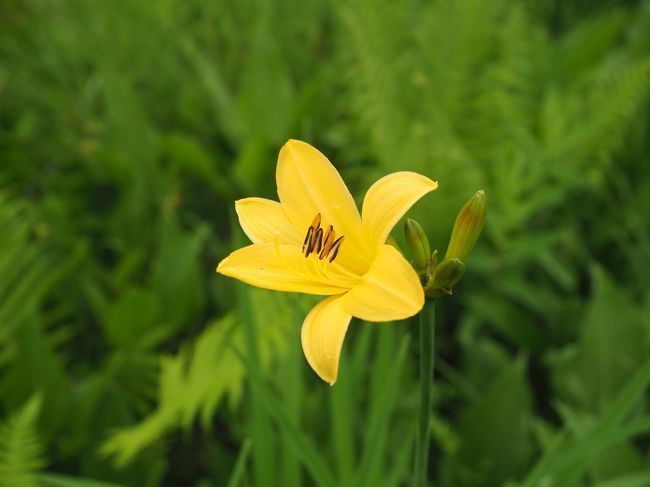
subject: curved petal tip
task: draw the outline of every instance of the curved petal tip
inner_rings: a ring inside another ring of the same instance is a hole
[[[398,221],[411,207],[417,201],[428,193],[438,188],[438,183],[425,176],[414,172],[404,171],[390,174],[380,179],[371,186],[365,196],[362,211],[362,220],[367,236],[373,241],[374,245],[380,245],[384,243],[393,227]]]
[[[332,386],[337,381],[340,355],[345,335],[351,319],[351,315],[343,309],[340,303],[340,294],[323,300],[312,309],[305,319],[301,332],[301,339],[304,353],[308,362],[316,374],[323,380]]]

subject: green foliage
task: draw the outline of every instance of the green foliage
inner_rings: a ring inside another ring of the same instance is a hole
[[[230,396],[231,408],[239,405],[245,370],[237,355],[245,347],[241,322],[232,315],[227,316],[207,326],[190,347],[181,350],[176,356],[161,356],[159,387],[156,409],[138,424],[112,435],[101,448],[103,454],[116,457],[117,465],[124,465],[132,461],[138,453],[159,439],[170,429],[176,427],[190,428],[195,420],[199,417],[204,428],[209,429],[215,411],[226,394]],[[272,319],[263,320],[259,317],[252,317],[258,324],[259,330],[257,338],[264,363],[268,363],[277,347],[284,348],[282,341],[285,327],[293,321],[291,309],[282,300],[272,299],[267,292],[250,292],[253,310],[263,310],[271,315]],[[137,312],[131,312],[129,316],[137,316]]]
[[[44,466],[45,462],[43,455],[43,446],[39,437],[36,422],[42,403],[40,396],[34,396],[16,414],[3,424],[0,433],[0,477],[3,485],[19,487],[35,487],[39,485],[37,478],[38,471]]]
[[[450,474],[454,477],[448,481],[452,485],[471,485],[477,481],[490,485],[501,485],[513,472],[518,473],[530,458],[531,409],[530,404],[530,393],[523,376],[525,363],[520,360],[506,367],[492,382],[482,397],[468,408],[460,419],[458,430],[460,446],[456,455],[450,457]]]
[[[243,369],[239,362],[227,346],[233,326],[233,319],[227,319],[222,322],[211,325],[197,339],[194,345],[194,350],[182,350],[176,357],[162,357],[157,409],[137,425],[115,434],[103,445],[102,452],[107,455],[115,455],[118,466],[129,462],[141,451],[163,435],[169,429],[178,425],[189,427],[197,415],[201,413],[204,423],[207,423],[225,392],[241,386]]]
[[[117,484],[98,481],[83,478],[66,476],[57,474],[42,474],[38,476],[42,486],[49,487],[124,487]]]
[[[0,3],[0,411],[6,419],[0,439],[0,485],[70,487],[181,485],[405,485],[409,483],[417,407],[417,357],[413,323],[380,325],[352,322],[344,348],[339,382],[332,388],[321,384],[308,369],[300,348],[300,324],[315,300],[249,288],[213,273],[219,260],[245,243],[233,211],[233,200],[247,196],[275,197],[274,160],[287,138],[306,139],[331,157],[358,199],[376,178],[398,170],[416,170],[439,181],[441,188],[416,205],[409,216],[421,222],[434,249],[444,252],[457,210],[478,188],[487,191],[487,224],[453,297],[439,304],[430,479],[438,486],[648,486],[648,372],[650,293],[650,175],[649,171],[650,3],[537,0],[380,1],[354,0],[346,3],[288,0],[116,2],[11,0]]]

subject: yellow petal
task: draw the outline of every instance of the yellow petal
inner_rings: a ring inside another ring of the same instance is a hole
[[[369,321],[389,321],[403,319],[416,314],[422,307],[424,303],[424,291],[416,273],[400,252],[390,245],[382,245],[379,249],[377,255],[368,272],[362,277],[361,282],[341,298],[341,303],[345,310],[354,316]]]
[[[352,316],[340,305],[341,296],[332,296],[322,301],[313,308],[304,320],[301,332],[301,337],[304,354],[309,364],[321,379],[333,385],[337,379],[341,349],[348,326]]]
[[[262,198],[244,198],[235,202],[235,206],[239,221],[243,230],[253,243],[274,243],[276,240],[280,243],[288,243],[297,245],[301,245],[303,239],[288,218],[282,207],[278,202]]]
[[[362,220],[366,236],[375,247],[384,244],[392,228],[416,201],[429,192],[435,190],[439,184],[424,176],[413,172],[396,172],[380,179],[369,188],[364,199],[362,211]]]
[[[324,295],[338,294],[347,290],[349,286],[337,281],[337,275],[318,275],[312,271],[312,268],[305,265],[306,259],[300,254],[300,247],[283,244],[254,244],[235,251],[219,263],[216,271],[224,275],[232,277],[251,285],[266,289]]]
[[[344,235],[346,240],[336,260],[361,273],[366,271],[370,260],[366,251],[366,244],[363,236],[359,212],[353,199],[338,172],[326,157],[311,145],[301,141],[289,140],[282,148],[279,155],[276,173],[276,178],[279,199],[289,219],[300,233],[306,233],[316,214],[320,212],[322,219],[322,226],[332,225],[337,235]]]

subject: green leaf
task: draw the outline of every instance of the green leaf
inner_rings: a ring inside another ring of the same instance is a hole
[[[408,347],[409,335],[402,337],[393,360],[382,360],[380,356],[375,359],[377,363],[390,364],[390,370],[384,372],[377,370],[373,370],[375,377],[382,377],[381,386],[373,395],[373,399],[367,420],[365,440],[363,451],[355,480],[356,486],[375,485],[380,483],[386,468],[382,454],[389,442],[389,428],[391,417],[395,410],[400,388],[400,382],[403,364]],[[387,330],[375,330],[375,333],[380,333],[379,341],[381,350],[394,351],[393,330]]]
[[[228,483],[228,487],[238,487],[242,482],[244,477],[245,471],[245,466],[249,456],[251,448],[251,443],[250,439],[246,439],[243,443],[239,453],[234,467]]]
[[[156,321],[158,314],[158,301],[156,295],[149,290],[136,287],[128,287],[106,311],[102,321],[109,340],[117,347],[132,347],[142,340],[143,336],[150,332]]]
[[[594,485],[594,487],[646,487],[650,486],[650,473],[641,470],[639,473],[634,473],[625,475],[603,482]]]
[[[519,359],[506,365],[500,374],[496,377],[483,396],[468,408],[463,414],[460,420],[458,433],[460,441],[459,450],[456,456],[452,457],[451,472],[455,485],[482,485],[486,486],[501,485],[517,476],[527,461],[531,452],[531,417],[530,394],[525,377],[525,360]]]
[[[212,189],[223,199],[233,199],[233,192],[227,181],[220,172],[214,157],[210,153],[208,148],[204,147],[197,138],[181,133],[172,133],[164,137],[161,142],[161,150],[172,160],[173,164],[181,170],[181,174],[185,171],[196,176],[209,184]],[[178,178],[178,174],[174,174],[174,179]]]
[[[587,433],[572,442],[568,442],[566,432],[559,433],[557,437],[557,444],[544,455],[530,471],[521,484],[522,487],[534,487],[543,479],[567,479],[567,469],[572,472],[572,478],[579,477],[596,455],[605,449],[625,441],[634,436],[647,431],[650,427],[650,417],[646,417],[629,424],[621,424],[639,404],[644,399],[643,395],[650,383],[650,359],[646,359],[638,369],[633,377],[629,379],[615,399],[602,415],[594,422]]]
[[[157,297],[159,309],[159,316],[163,322],[158,324],[170,333],[193,322],[196,318],[198,311],[202,308],[204,300],[204,292],[201,284],[203,272],[203,268],[200,262],[200,255],[209,233],[207,225],[201,225],[192,231],[185,231],[176,220],[175,214],[169,212],[161,218],[160,243],[160,248],[151,269],[151,288]]]
[[[238,391],[244,372],[243,367],[229,348],[230,340],[240,341],[241,337],[233,333],[234,321],[232,315],[223,319],[213,323],[198,337],[193,347],[183,348],[175,357],[162,357],[158,404],[156,410],[136,425],[122,430],[114,434],[103,443],[101,450],[103,455],[114,457],[115,463],[119,466],[124,466],[131,462],[138,453],[175,427],[181,426],[187,429],[199,415],[206,426],[212,415],[226,394]]]
[[[40,487],[126,487],[126,486],[119,484],[105,482],[86,478],[50,473],[45,473],[37,475]]]
[[[35,395],[25,404],[23,408],[2,424],[0,428],[0,479],[3,485],[15,487],[38,487],[37,474],[45,464],[43,456],[43,447],[40,440],[36,423],[41,408],[42,400],[40,396]]]
[[[554,367],[554,380],[559,391],[567,400],[586,411],[597,413],[603,410],[614,399],[625,383],[636,370],[639,363],[646,357],[650,340],[650,329],[644,324],[643,317],[619,285],[613,282],[601,268],[595,266],[592,271],[592,293],[583,317],[575,355],[570,359],[562,362],[556,361]]]

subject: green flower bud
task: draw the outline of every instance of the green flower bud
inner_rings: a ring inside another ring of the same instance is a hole
[[[431,253],[429,241],[421,225],[415,220],[407,218],[404,225],[404,231],[407,242],[417,270],[422,270],[427,267]]]
[[[454,285],[458,283],[463,276],[465,271],[465,266],[463,262],[456,258],[450,258],[444,260],[435,267],[433,274],[430,289],[435,290],[443,290],[450,293]]]
[[[444,259],[452,258],[456,258],[464,262],[475,244],[484,226],[486,215],[486,200],[484,191],[480,190],[466,203],[459,213],[455,222],[447,251]]]

